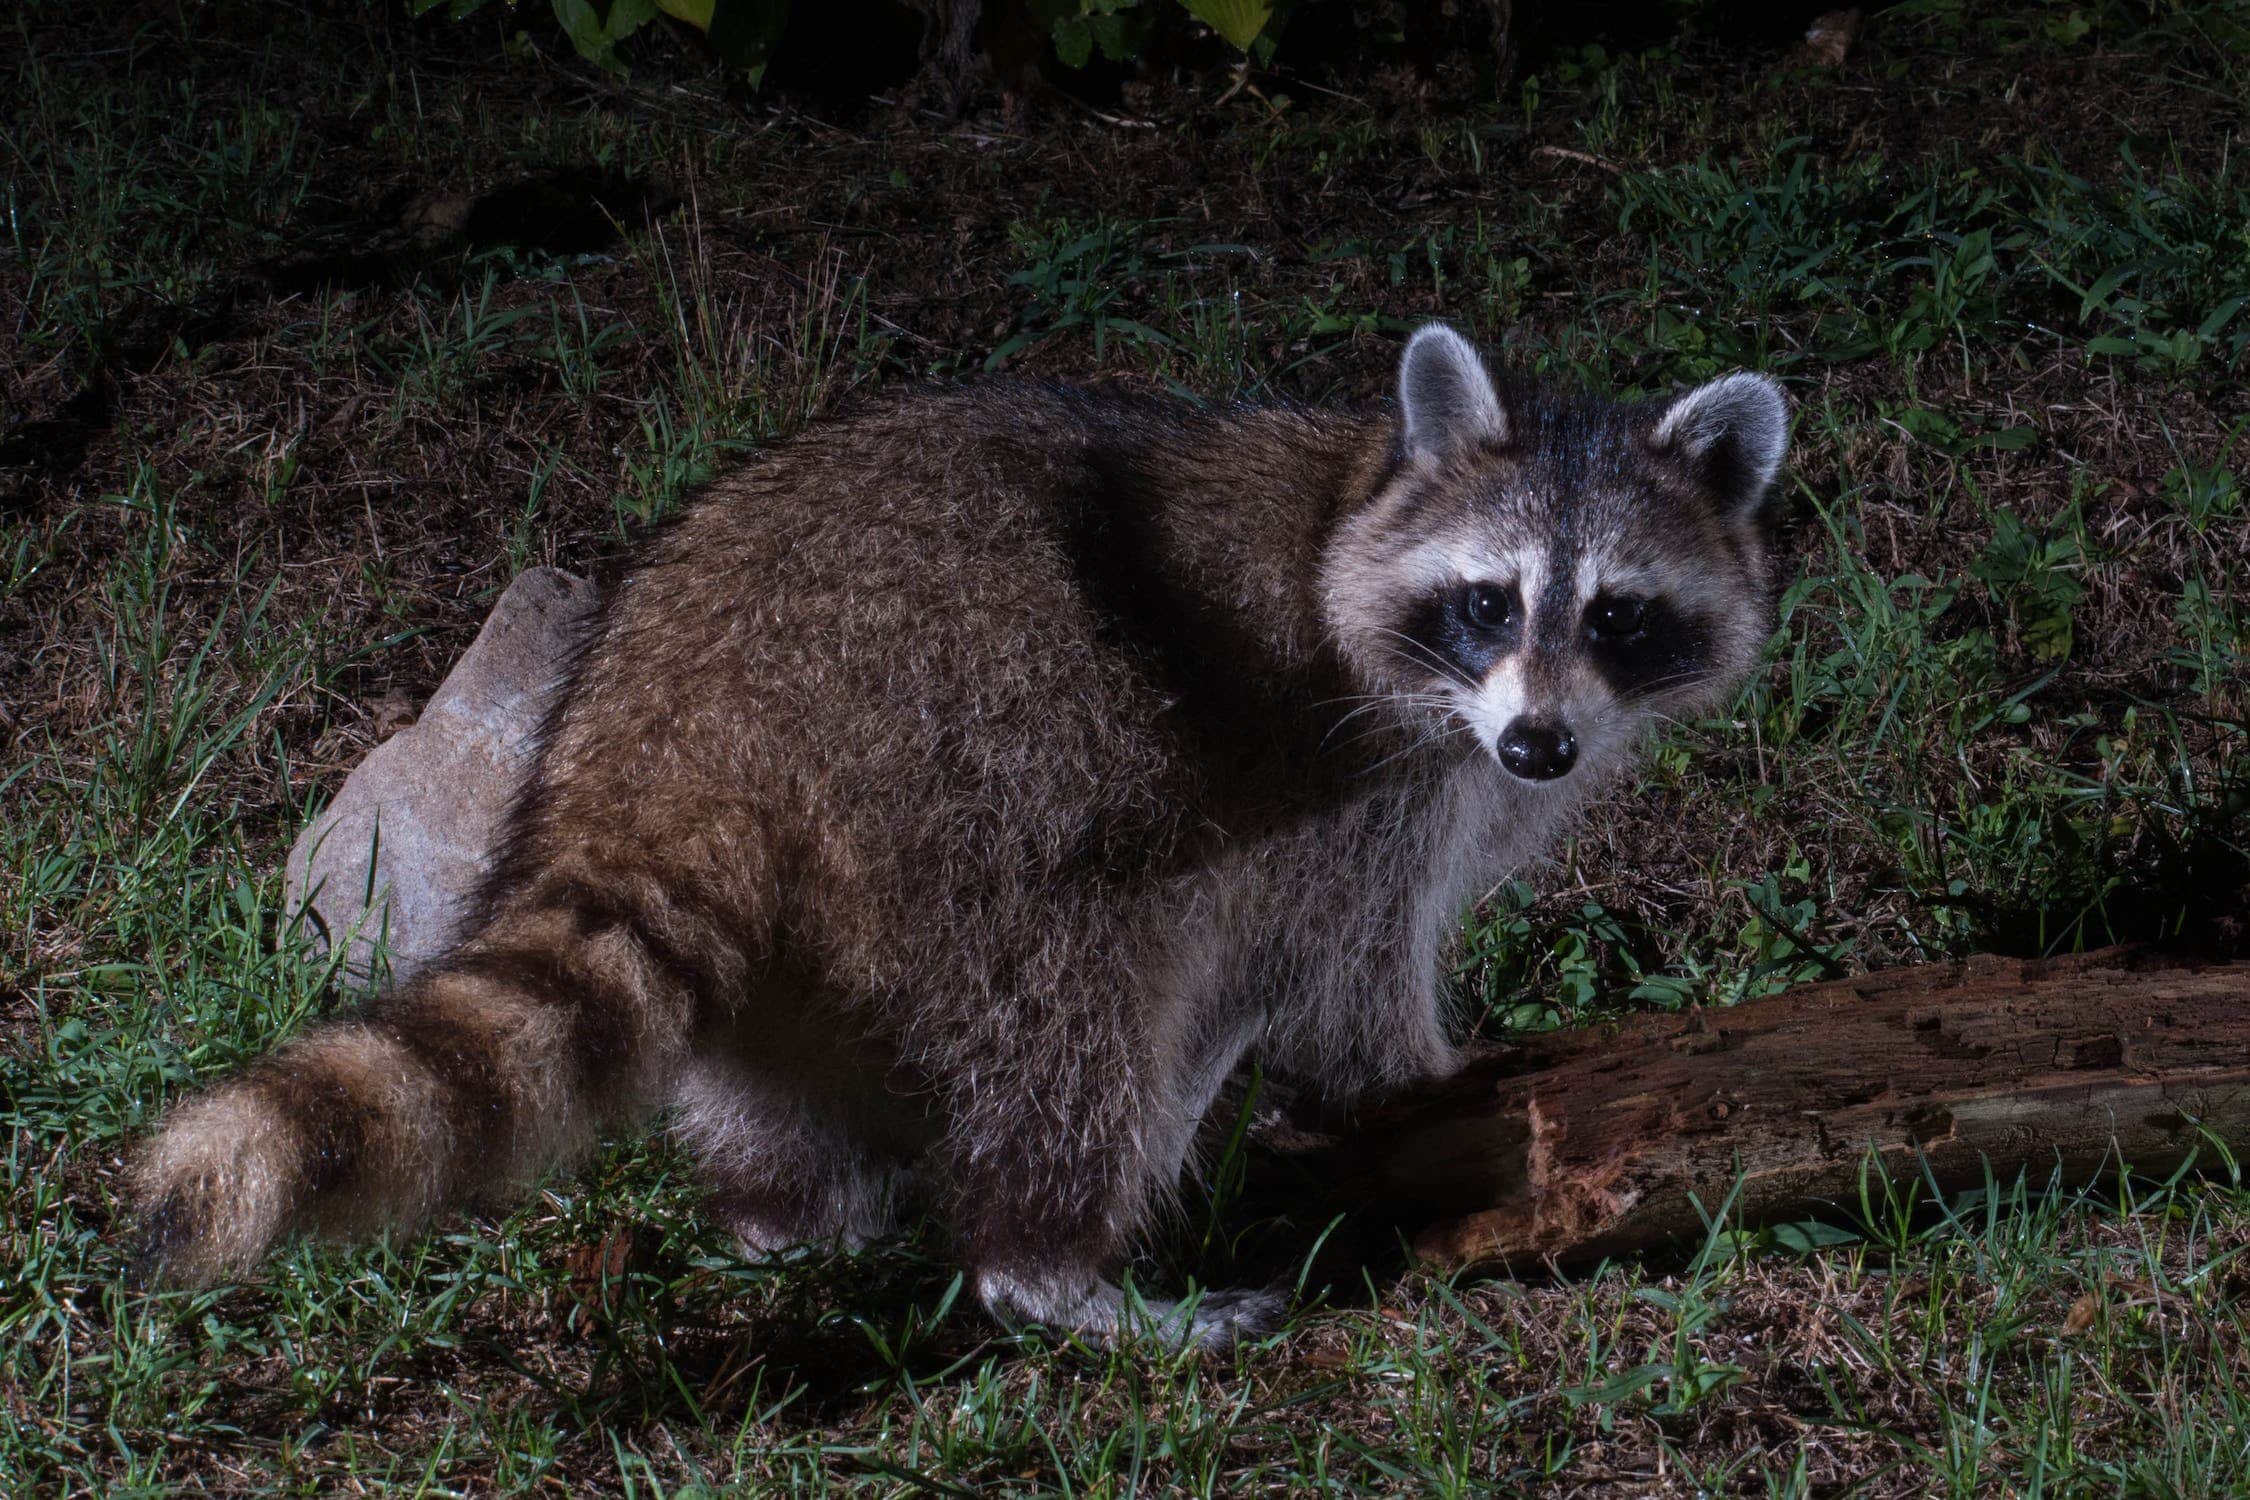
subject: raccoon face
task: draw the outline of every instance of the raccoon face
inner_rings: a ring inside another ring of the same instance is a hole
[[[1732,374],[1672,399],[1634,406],[1495,385],[1472,347],[1449,329],[1432,324],[1411,339],[1400,368],[1400,460],[1395,478],[1333,537],[1322,579],[1329,629],[1356,676],[1428,732],[1466,734],[1522,782],[1555,784],[1617,762],[1655,719],[1716,707],[1740,681],[1770,629],[1766,558],[1757,513],[1786,452],[1788,416],[1781,390],[1763,375]]]

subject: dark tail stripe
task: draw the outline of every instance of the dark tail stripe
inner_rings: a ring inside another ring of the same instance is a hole
[[[632,1049],[633,1031],[627,1016],[629,1001],[611,984],[540,949],[499,949],[464,955],[450,963],[446,972],[480,978],[505,987],[542,1006],[566,1009],[571,1019],[567,1046],[575,1090],[605,1115],[615,1108]]]
[[[581,933],[590,936],[621,929],[670,981],[701,1000],[713,996],[719,981],[711,965],[692,953],[683,951],[659,930],[639,907],[583,879],[569,879],[556,883],[550,898],[554,908],[568,912]]]
[[[367,1131],[374,1111],[318,1054],[291,1065],[267,1064],[246,1079],[269,1106],[272,1117],[288,1122],[299,1142],[298,1168],[306,1195],[317,1197],[344,1187],[357,1177],[365,1159]]]
[[[405,1018],[381,1028],[429,1074],[439,1087],[448,1139],[465,1143],[506,1140],[516,1124],[511,1093],[502,1083],[504,1061],[494,1055],[491,1034],[441,1010],[424,1005]],[[442,987],[441,976],[431,982]]]

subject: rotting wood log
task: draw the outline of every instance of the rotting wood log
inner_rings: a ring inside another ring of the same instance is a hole
[[[1856,1199],[1870,1151],[1893,1178],[1925,1177],[1945,1193],[2017,1176],[2083,1182],[2122,1161],[2141,1173],[2169,1173],[2198,1152],[2208,1162],[2250,1140],[2250,963],[2203,965],[2122,949],[2052,960],[1970,959],[1811,985],[1723,1010],[1639,1016],[1608,1025],[1532,1037],[1480,1056],[1448,1081],[1376,1113],[1343,1146],[1348,1173],[1429,1222],[1415,1248],[1431,1264],[1539,1270],[1698,1235],[1730,1193],[1743,1222],[1833,1218]]]

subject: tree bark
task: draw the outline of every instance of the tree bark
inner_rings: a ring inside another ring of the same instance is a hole
[[[905,0],[908,6],[924,18],[919,85],[932,102],[948,115],[959,115],[977,88],[983,61],[975,42],[982,11],[982,0]]]
[[[1342,1147],[1350,1176],[1437,1221],[1418,1236],[1417,1251],[1437,1265],[1571,1263],[1698,1234],[1731,1193],[1744,1221],[1830,1217],[1856,1199],[1870,1154],[1892,1177],[1927,1177],[1946,1192],[2025,1174],[2042,1185],[2059,1166],[2066,1180],[2084,1181],[2123,1162],[2142,1173],[2168,1173],[2194,1155],[2208,1163],[2250,1139],[2250,964],[2200,966],[2121,949],[2044,962],[1981,958],[1812,985],[1724,1010],[1640,1016],[1598,1028],[1538,1036],[1481,1056],[1450,1080],[1377,1114]]]

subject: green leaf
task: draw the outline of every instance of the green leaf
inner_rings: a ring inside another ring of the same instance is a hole
[[[586,0],[551,0],[554,14],[581,56],[613,71],[619,70],[613,58],[614,43],[607,32],[603,16]]]
[[[2026,619],[2021,629],[2021,639],[2036,659],[2043,661],[2057,661],[2070,656],[2073,643],[2073,626],[2071,614],[2066,608]]]
[[[621,73],[625,71],[614,57],[616,45],[655,15],[653,0],[552,0],[553,11],[580,55],[610,71]]]
[[[1263,31],[1272,15],[1272,0],[1180,0],[1184,7],[1238,49],[1247,52]]]
[[[1964,436],[1958,423],[1943,413],[1929,409],[1915,408],[1899,412],[1894,420],[1899,427],[1921,443],[1944,452],[1958,451]]]
[[[2223,303],[2213,311],[2196,330],[2196,336],[2200,339],[2211,339],[2239,312],[2250,302],[2250,296],[2237,296]]]
[[[653,19],[657,13],[654,0],[610,0],[606,14],[606,29],[613,45]]]
[[[1981,435],[1976,441],[1981,445],[1998,451],[2018,451],[2028,448],[2036,442],[2038,435],[2036,428],[2018,425],[1995,430]]]
[[[715,0],[654,0],[661,11],[675,19],[708,33],[712,23]]]
[[[1088,24],[1094,40],[1107,60],[1114,62],[1128,62],[1139,54],[1143,37],[1141,31],[1129,26],[1128,18],[1118,15],[1090,17]]]
[[[1064,17],[1056,20],[1053,29],[1053,39],[1057,57],[1068,66],[1077,69],[1085,67],[1091,58],[1094,40],[1091,28],[1084,17]]]
[[[724,63],[761,73],[787,22],[789,0],[713,0],[712,17],[707,34],[712,48]]]

